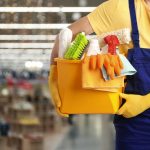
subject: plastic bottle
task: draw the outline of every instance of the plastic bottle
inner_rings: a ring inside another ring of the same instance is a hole
[[[87,56],[95,55],[100,54],[100,50],[99,41],[96,39],[91,39],[90,42],[89,47],[87,52]]]

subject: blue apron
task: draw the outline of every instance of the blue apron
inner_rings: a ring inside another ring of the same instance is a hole
[[[132,38],[134,46],[134,48],[128,50],[128,58],[131,63],[135,68],[138,72],[133,76],[128,76],[127,79],[127,84],[125,89],[125,93],[130,94],[134,94],[145,95],[149,93],[150,93],[150,49],[142,48],[140,48],[139,33],[136,16],[135,5],[134,0],[129,0],[129,6],[131,19],[132,29]],[[150,108],[143,113],[135,117],[128,119],[121,116],[116,115],[114,120],[114,124],[116,129],[116,150],[150,150]]]

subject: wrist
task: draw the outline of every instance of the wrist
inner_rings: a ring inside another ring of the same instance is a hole
[[[145,101],[146,105],[150,108],[150,94],[148,94],[144,96]]]

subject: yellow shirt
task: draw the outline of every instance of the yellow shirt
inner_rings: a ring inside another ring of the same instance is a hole
[[[125,28],[130,28],[128,29],[132,30],[131,25],[131,21],[130,17],[128,0],[108,0],[97,7],[94,11],[89,14],[88,13],[88,18],[91,25],[93,29],[97,35],[101,35],[103,33],[110,32]],[[144,48],[150,48],[150,6],[147,5],[145,1],[146,0],[135,0],[136,12],[138,25],[140,37],[140,46]],[[120,46],[120,51],[124,53],[126,53],[128,49],[133,47],[132,43],[128,44],[125,44]]]

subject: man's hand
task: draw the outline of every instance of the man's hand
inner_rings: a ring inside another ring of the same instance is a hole
[[[55,109],[59,115],[63,116],[64,117],[68,117],[68,115],[66,114],[62,114],[59,109],[60,109],[61,105],[61,101],[60,98],[57,83],[58,85],[57,80],[57,66],[55,65],[51,65],[50,71],[49,80],[48,82],[51,95],[52,101],[55,107]]]
[[[144,96],[131,94],[122,94],[121,92],[120,97],[125,99],[126,101],[125,103],[120,109],[117,113],[118,115],[122,115],[127,118],[135,117],[136,116],[140,114],[149,108],[150,108],[150,94]]]

